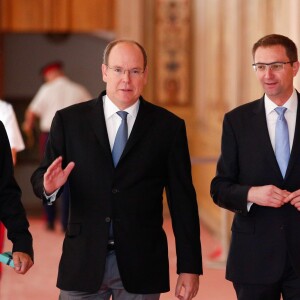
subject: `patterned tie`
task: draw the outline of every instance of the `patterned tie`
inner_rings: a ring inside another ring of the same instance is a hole
[[[117,113],[122,119],[121,124],[117,132],[112,151],[112,155],[114,164],[115,167],[117,165],[120,158],[124,149],[128,138],[128,134],[127,117],[128,113],[125,111],[118,111]]]
[[[290,154],[289,134],[288,129],[288,125],[286,119],[284,115],[287,109],[288,108],[282,107],[278,107],[274,109],[278,115],[275,132],[275,153],[283,178],[285,177],[286,170],[288,165]]]

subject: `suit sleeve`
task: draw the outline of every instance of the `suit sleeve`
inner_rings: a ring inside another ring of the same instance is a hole
[[[227,113],[224,118],[223,125],[223,130],[221,144],[221,154],[217,164],[216,176],[213,179],[211,183],[211,196],[214,202],[221,207],[240,214],[247,215],[247,197],[250,186],[239,184],[239,164],[238,141],[231,121]]]
[[[14,177],[12,160],[10,147],[7,135],[2,122],[0,122],[0,198],[0,218],[7,230],[7,235],[13,244],[13,252],[24,252],[28,254],[33,258],[32,237],[28,229],[29,225],[24,208],[21,201],[21,191]]]
[[[60,116],[58,112],[57,112],[53,120],[50,131],[49,136],[47,143],[44,157],[40,165],[34,172],[31,177],[31,182],[35,195],[43,201],[44,203],[49,204],[49,199],[45,198],[44,192],[43,177],[48,168],[55,159],[60,156],[64,156],[64,152],[63,148],[64,142],[64,137],[62,121]],[[58,198],[63,190],[63,186],[56,195],[56,198]],[[65,163],[63,160],[63,167],[65,167]]]
[[[172,220],[172,224],[175,236],[177,257],[177,274],[184,273],[202,274],[202,259],[200,239],[200,231],[198,209],[196,194],[192,181],[190,157],[189,152],[185,126],[184,122],[181,119],[180,125],[176,133],[169,157],[168,164],[168,182],[166,187],[167,199]]]

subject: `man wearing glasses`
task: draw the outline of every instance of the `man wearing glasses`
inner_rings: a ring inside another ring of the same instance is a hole
[[[217,173],[211,184],[211,195],[216,204],[235,213],[232,228],[232,238],[227,263],[226,278],[233,282],[238,300],[279,300],[281,296],[285,299],[292,300],[300,300],[300,159],[300,113],[299,102],[300,96],[293,86],[293,80],[298,72],[299,66],[296,44],[287,37],[275,34],[271,34],[260,39],[254,45],[252,51],[254,61],[253,66],[258,80],[262,86],[265,93],[262,98],[239,107],[226,114],[224,118],[222,140],[221,155],[217,165]]]
[[[147,80],[147,58],[144,48],[134,41],[119,40],[109,43],[104,53],[102,68],[102,76],[107,89],[100,94],[99,98],[58,111],[53,120],[45,156],[40,166],[31,177],[36,195],[49,203],[53,201],[59,196],[67,179],[70,187],[70,216],[60,264],[57,285],[61,289],[60,300],[101,299],[130,300],[158,300],[160,293],[169,291],[169,273],[167,240],[163,227],[163,191],[165,187],[176,241],[178,277],[175,294],[180,299],[192,299],[197,294],[202,266],[198,212],[196,196],[192,181],[190,160],[184,121],[166,110],[145,101],[141,95]]]

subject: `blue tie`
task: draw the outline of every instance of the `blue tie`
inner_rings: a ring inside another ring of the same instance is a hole
[[[120,158],[125,147],[128,138],[128,134],[127,117],[128,113],[125,111],[118,111],[117,113],[122,119],[121,124],[118,129],[114,143],[112,151],[112,155],[114,164],[115,167],[117,165]]]
[[[286,170],[288,165],[290,154],[289,134],[288,129],[288,125],[286,119],[284,115],[287,109],[288,108],[282,107],[278,107],[274,109],[277,112],[278,116],[276,124],[275,135],[275,153],[283,178],[285,177]]]

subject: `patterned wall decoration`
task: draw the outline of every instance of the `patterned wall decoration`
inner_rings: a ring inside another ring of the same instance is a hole
[[[156,0],[155,11],[155,41],[154,45],[155,65],[155,100],[158,104],[165,105],[185,105],[190,103],[191,76],[190,59],[192,55],[191,34],[191,0]]]

